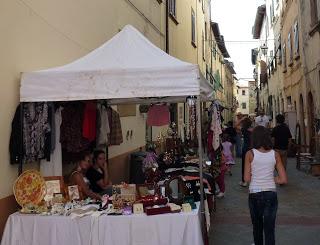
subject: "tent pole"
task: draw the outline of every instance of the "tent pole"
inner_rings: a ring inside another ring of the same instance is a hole
[[[107,142],[106,147],[105,155],[106,157],[106,161],[109,167],[109,161],[108,163],[109,157],[109,144],[108,146],[109,142]],[[105,102],[106,110],[108,107],[108,101]],[[107,137],[108,139],[108,136]]]
[[[24,142],[23,135],[24,137],[23,130],[23,116],[24,108],[24,104],[22,101],[20,104],[20,134],[21,142],[20,151],[21,155],[20,155],[18,171],[18,177],[21,173],[22,175],[23,167],[24,150]]]
[[[197,128],[198,148],[199,161],[200,179],[200,213],[201,211],[200,219],[202,231],[203,234],[206,234],[205,229],[205,219],[204,202],[203,183],[203,158],[202,139],[201,120],[201,103],[200,96],[197,96],[196,107],[196,113],[197,111],[196,120]]]

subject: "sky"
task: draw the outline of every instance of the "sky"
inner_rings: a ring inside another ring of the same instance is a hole
[[[234,63],[237,78],[239,78],[239,82],[244,85],[248,83],[242,79],[244,78],[252,78],[254,67],[251,62],[251,49],[255,48],[260,44],[256,40],[252,39],[252,28],[254,24],[257,8],[259,6],[265,2],[264,0],[211,0],[212,12],[212,21],[219,23],[220,34],[224,36],[226,47],[231,57],[229,60]],[[246,41],[244,42],[238,42],[240,41]]]

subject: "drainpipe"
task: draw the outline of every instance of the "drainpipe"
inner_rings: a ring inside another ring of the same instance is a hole
[[[165,41],[166,53],[170,54],[169,53],[169,0],[166,0],[166,20],[165,24],[166,32],[166,39]]]

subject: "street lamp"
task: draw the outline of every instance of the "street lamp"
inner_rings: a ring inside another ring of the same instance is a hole
[[[268,55],[267,54],[268,48],[266,44],[264,43],[260,48],[264,56]]]

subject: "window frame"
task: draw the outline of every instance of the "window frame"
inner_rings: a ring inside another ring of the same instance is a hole
[[[191,43],[196,49],[196,18],[195,13],[192,7],[191,10]]]
[[[296,20],[293,27],[293,37],[294,35],[293,39],[294,41],[293,45],[294,53],[294,58],[297,59],[300,57],[300,53],[298,52],[300,52],[299,48],[300,50],[299,34],[299,27],[298,20]]]
[[[176,19],[177,17],[176,4],[176,0],[168,0],[169,4],[168,11],[169,11],[169,15],[170,15],[174,18]]]
[[[287,65],[292,66],[293,64],[293,55],[291,35],[291,31],[289,31],[287,39],[287,46],[289,53],[289,64]]]
[[[286,51],[286,44],[287,43],[283,42],[282,47],[282,57],[281,55],[282,59],[283,70],[284,74],[287,70],[287,66]]]
[[[318,11],[317,1],[315,0],[310,0],[310,12],[311,24],[311,28],[315,26],[319,22]]]

